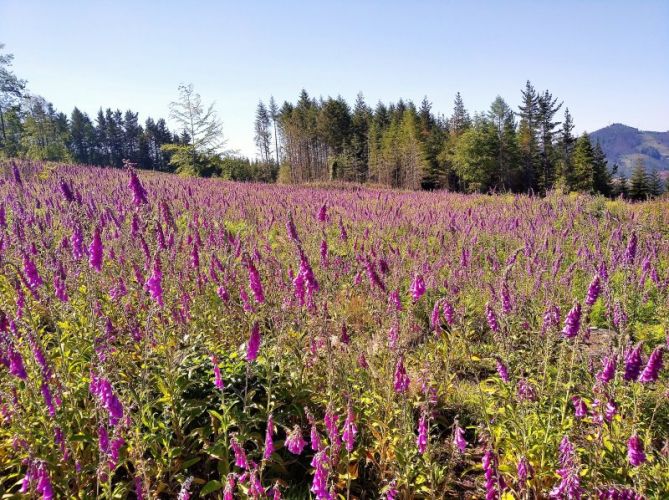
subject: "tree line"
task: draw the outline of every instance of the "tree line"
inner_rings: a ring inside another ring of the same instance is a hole
[[[616,196],[648,197],[662,191],[657,172],[648,176],[654,187],[640,196],[625,178],[616,175],[618,166],[609,166],[599,143],[592,143],[587,133],[575,137],[573,119],[567,107],[560,115],[564,104],[548,90],[539,93],[529,80],[521,91],[521,105],[514,111],[501,96],[496,97],[486,112],[469,114],[460,93],[456,93],[452,115],[448,117],[433,113],[431,103],[425,97],[419,105],[401,99],[395,103],[379,103],[372,109],[360,93],[352,107],[342,98],[315,99],[303,90],[295,103],[285,102],[279,109],[272,98],[267,106],[261,101],[257,108],[255,126],[259,156],[265,161],[282,162],[280,177],[294,183],[330,180],[371,183],[389,187],[411,189],[446,189],[465,192],[519,192],[543,194],[552,189]]]
[[[444,189],[463,192],[506,192],[543,194],[552,189],[643,199],[661,194],[665,187],[656,172],[647,173],[642,163],[636,166],[630,181],[617,175],[617,165],[609,166],[599,143],[593,144],[586,132],[576,138],[571,112],[547,90],[539,93],[529,81],[521,91],[521,105],[514,111],[501,96],[496,97],[486,112],[470,114],[457,92],[451,117],[434,113],[427,97],[418,105],[406,100],[370,107],[359,93],[352,107],[341,97],[313,98],[303,89],[295,103],[286,101],[279,107],[273,98],[257,106],[254,128],[258,159],[252,160],[225,150],[221,124],[212,105],[205,106],[191,85],[180,85],[178,99],[170,104],[170,117],[178,127],[170,131],[165,120],[148,118],[141,125],[138,112],[100,108],[94,119],[76,107],[68,117],[45,99],[26,91],[26,83],[11,72],[12,54],[2,54],[0,45],[0,157],[15,157],[121,167],[126,159],[140,168],[198,176],[217,176],[232,180],[299,183],[325,181],[358,182],[403,189]]]

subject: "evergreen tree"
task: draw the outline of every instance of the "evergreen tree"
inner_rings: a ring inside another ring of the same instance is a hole
[[[490,109],[487,114],[492,133],[491,138],[495,153],[495,157],[496,171],[494,175],[496,188],[503,190],[510,189],[518,189],[518,184],[516,168],[518,158],[516,128],[514,113],[505,101],[498,95],[491,105]]]
[[[352,156],[352,168],[354,179],[358,182],[363,182],[367,180],[368,175],[369,153],[369,145],[368,138],[369,130],[372,119],[372,115],[371,111],[365,102],[364,97],[362,93],[358,93],[351,118],[351,133],[350,148]]]
[[[638,158],[635,163],[629,183],[629,198],[632,200],[639,201],[647,199],[650,194],[649,181],[644,162],[642,158]]]
[[[558,145],[559,153],[559,159],[557,173],[559,184],[566,188],[572,184],[572,155],[576,139],[573,135],[573,131],[574,127],[573,120],[568,108],[566,108]]]
[[[555,122],[552,120],[561,107],[562,103],[557,104],[557,98],[553,98],[552,94],[547,89],[543,94],[539,95],[538,102],[538,125],[540,141],[540,170],[537,179],[538,187],[541,193],[545,193],[553,187],[556,179],[555,165],[558,158],[554,146],[555,128],[562,122]]]
[[[519,107],[519,113],[520,118],[518,134],[518,139],[522,172],[522,185],[523,191],[535,190],[538,189],[537,175],[538,167],[540,162],[539,149],[537,137],[538,137],[540,113],[539,104],[539,96],[534,88],[528,79],[525,89],[521,91],[522,103]]]
[[[450,132],[455,135],[459,135],[469,128],[471,125],[471,119],[464,105],[460,92],[457,92],[455,97],[453,114],[450,119]]]
[[[650,197],[656,197],[662,195],[664,191],[664,184],[658,173],[656,169],[654,168],[648,177],[648,189]]]
[[[588,193],[592,193],[594,190],[595,177],[594,166],[594,151],[587,133],[583,133],[576,141],[572,157],[573,167],[573,173],[571,182],[568,188],[572,191],[578,191]]]
[[[605,196],[611,196],[613,190],[612,181],[614,172],[609,171],[606,156],[598,140],[593,149],[593,191],[598,194],[601,194]]]
[[[70,122],[70,134],[68,147],[73,160],[78,163],[94,164],[95,130],[93,124],[87,114],[83,113],[76,107],[72,111]]]
[[[279,139],[278,134],[277,121],[279,116],[279,112],[278,107],[275,101],[273,95],[270,98],[268,110],[270,116],[272,120],[274,139],[275,147],[275,156],[276,164],[279,165],[280,164],[280,160]]]
[[[138,113],[129,110],[125,112],[123,119],[123,144],[122,148],[123,154],[123,158],[128,160],[135,164],[140,164],[140,155],[141,137],[143,134],[143,130],[138,120]],[[146,144],[143,145],[146,149]]]

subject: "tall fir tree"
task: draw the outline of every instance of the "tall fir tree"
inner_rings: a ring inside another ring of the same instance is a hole
[[[538,188],[541,193],[545,193],[553,187],[556,179],[556,163],[558,159],[558,154],[555,149],[554,145],[555,129],[562,123],[554,121],[554,115],[562,108],[562,103],[558,103],[558,99],[553,97],[547,89],[544,93],[539,95],[538,102],[538,121],[540,156],[540,167],[537,182]]]
[[[537,190],[539,186],[537,176],[540,160],[538,139],[540,111],[539,108],[539,96],[528,79],[524,90],[521,90],[522,102],[519,108],[519,120],[518,139],[522,172],[522,191]]]
[[[573,167],[573,175],[569,186],[569,190],[590,193],[594,192],[595,175],[594,168],[594,151],[587,133],[583,133],[576,141],[572,157]]]
[[[628,195],[631,200],[640,201],[647,199],[650,194],[649,181],[643,158],[638,158],[635,162],[629,182],[629,186]]]

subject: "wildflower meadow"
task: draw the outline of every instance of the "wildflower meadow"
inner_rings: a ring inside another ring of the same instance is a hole
[[[443,192],[411,192],[348,186],[286,186],[188,178],[142,171],[9,160],[0,166],[0,492],[3,498],[244,498],[342,499],[487,498],[632,499],[669,497],[669,374],[665,366],[669,327],[669,202],[660,200],[634,204],[584,195],[468,195]]]

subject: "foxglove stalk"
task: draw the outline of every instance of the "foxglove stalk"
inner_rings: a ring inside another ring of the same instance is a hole
[[[296,455],[300,455],[306,446],[306,442],[303,438],[302,434],[302,430],[300,429],[299,425],[295,425],[293,429],[287,436],[285,443],[287,450],[292,453]]]
[[[428,421],[426,411],[422,411],[420,419],[418,425],[417,447],[420,454],[424,454],[427,449],[428,439]]]
[[[271,456],[274,451],[273,437],[274,431],[274,426],[273,417],[271,412],[267,420],[267,424],[265,438],[265,445],[263,455],[263,460],[270,460]]]
[[[496,368],[499,375],[502,380],[507,384],[510,380],[507,367],[506,366],[502,361],[501,359],[497,358],[496,363]]]
[[[103,258],[103,251],[104,253],[103,245],[99,228],[96,228],[94,232],[93,238],[89,247],[89,263],[91,267],[97,272],[101,272],[102,268]]]
[[[349,402],[347,410],[347,417],[345,421],[343,426],[342,439],[345,444],[345,448],[349,453],[353,451],[355,445],[355,441],[357,433],[357,427],[355,423],[355,417],[352,406]]]
[[[214,381],[215,387],[220,390],[224,390],[224,385],[222,380],[221,373],[218,360],[215,355],[211,355],[211,363],[212,363],[215,380]]]
[[[593,306],[597,300],[601,293],[601,284],[600,279],[597,274],[593,279],[589,286],[585,302],[587,306]]]
[[[628,445],[627,456],[630,464],[635,467],[639,466],[646,461],[646,455],[643,449],[643,443],[636,433],[629,438],[627,445]]]
[[[401,394],[405,393],[409,389],[410,380],[406,372],[403,361],[403,357],[401,355],[397,361],[394,373],[394,389],[396,393]]]
[[[464,431],[457,423],[454,431],[454,435],[453,442],[455,446],[459,451],[460,453],[464,453],[467,447],[467,443]]]
[[[501,329],[495,311],[488,302],[485,306],[485,311],[486,319],[491,330],[495,333],[500,333]]]
[[[249,276],[249,283],[250,287],[255,299],[259,303],[263,303],[265,300],[262,283],[259,272],[251,260],[249,260],[247,264]]]
[[[140,206],[144,204],[148,203],[147,197],[147,193],[140,181],[134,169],[130,169],[130,179],[128,185],[132,193],[133,198],[133,202],[135,206]]]
[[[580,328],[581,314],[581,305],[577,301],[567,315],[562,332],[566,338],[571,338],[575,337],[578,333]]]
[[[423,296],[426,291],[426,286],[422,275],[416,274],[414,278],[410,287],[410,291],[413,301],[416,302]]]
[[[641,370],[642,362],[641,356],[642,344],[640,343],[633,348],[628,349],[625,354],[624,363],[625,361],[624,381],[635,381],[639,376]]]
[[[261,340],[260,329],[258,321],[254,322],[249,340],[247,344],[246,357],[247,362],[254,362],[257,358],[260,346]]]
[[[153,269],[152,274],[145,284],[145,288],[149,291],[151,298],[157,302],[160,307],[164,306],[163,296],[162,281],[162,273],[159,259],[156,258],[153,265]]]
[[[605,384],[609,382],[615,377],[615,373],[617,365],[617,359],[615,355],[610,356],[606,357],[602,360],[602,370],[597,373],[597,378],[601,383]]]
[[[655,382],[658,378],[659,373],[662,368],[663,362],[663,349],[661,346],[654,349],[649,358],[646,366],[639,377],[639,382],[646,383]]]
[[[31,290],[35,290],[43,284],[43,281],[39,274],[36,266],[33,262],[28,255],[24,255],[23,260],[23,271],[26,277],[27,282]]]

